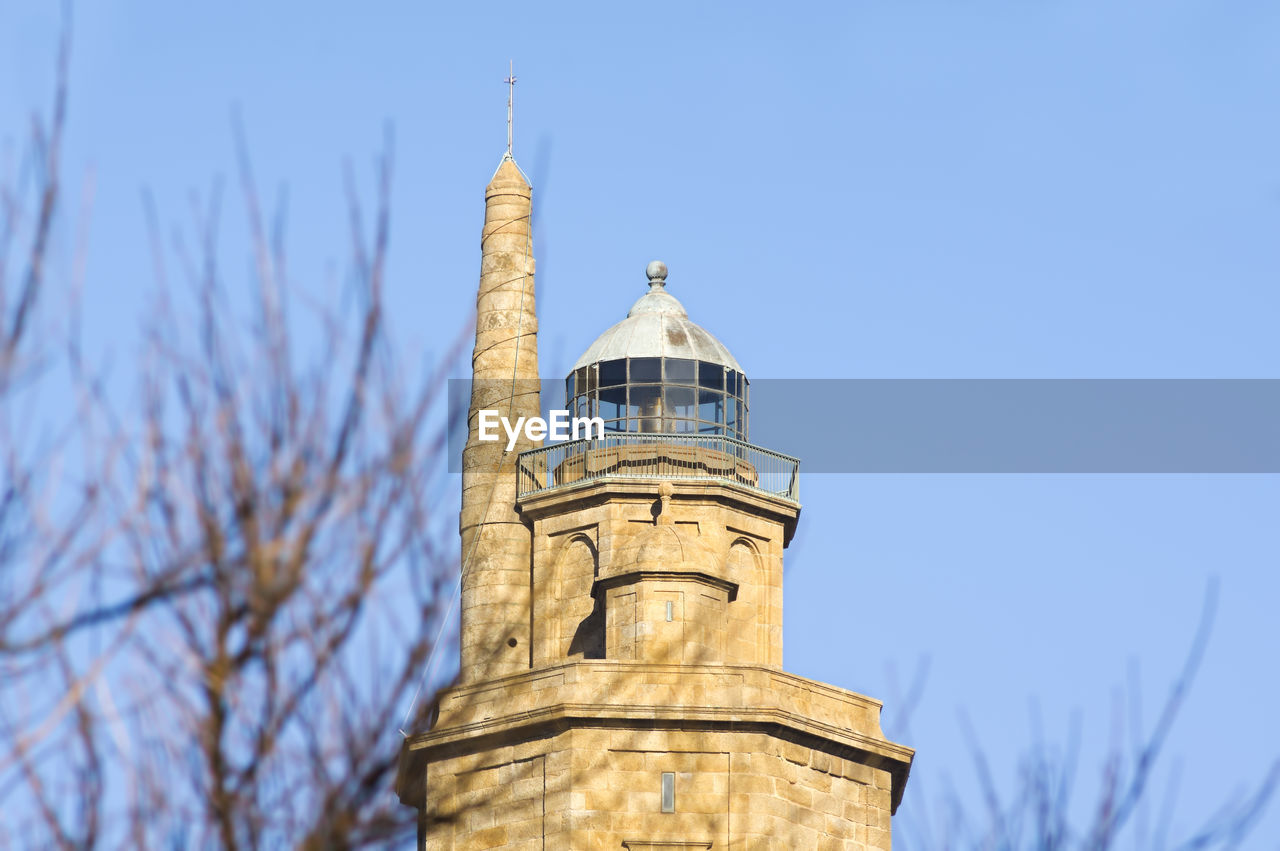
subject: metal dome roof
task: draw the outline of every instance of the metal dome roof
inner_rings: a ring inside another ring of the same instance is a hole
[[[725,346],[706,330],[690,320],[682,304],[664,288],[668,268],[660,261],[652,261],[647,268],[650,290],[633,305],[626,318],[602,333],[573,366],[574,370],[590,364],[624,358],[662,357],[694,359],[719,364],[741,373],[741,367]]]

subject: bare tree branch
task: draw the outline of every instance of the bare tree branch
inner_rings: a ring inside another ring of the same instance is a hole
[[[289,279],[282,212],[268,235],[243,127],[234,124],[240,194],[254,261],[248,323],[224,276],[218,242],[222,213],[218,185],[205,204],[193,199],[190,228],[177,234],[172,248],[182,284],[174,288],[153,201],[144,197],[159,296],[138,378],[142,404],[126,413],[84,369],[77,343],[67,344],[80,408],[65,434],[85,444],[71,462],[82,485],[73,499],[50,488],[49,452],[6,441],[0,507],[0,666],[7,692],[27,699],[0,704],[0,809],[27,814],[0,829],[0,846],[106,847],[351,848],[413,836],[416,818],[392,794],[401,741],[397,716],[414,697],[440,631],[459,564],[452,536],[435,541],[446,445],[444,419],[437,414],[450,364],[463,354],[467,328],[446,343],[448,362],[415,387],[396,370],[384,311],[392,177],[390,136],[377,168],[371,231],[367,231],[355,172],[345,169],[354,315],[317,307],[310,323],[296,322],[288,308]],[[58,154],[65,114],[67,45],[64,37],[52,118],[31,135],[42,166],[30,228],[20,187],[0,183],[0,258],[30,229],[30,246],[14,293],[0,292],[0,369],[0,398],[19,392],[17,377],[38,378],[28,340],[39,307],[60,193]]]

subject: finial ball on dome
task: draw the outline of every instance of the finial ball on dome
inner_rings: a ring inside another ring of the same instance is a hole
[[[665,281],[668,271],[666,264],[659,260],[654,260],[649,263],[646,268],[646,275],[650,281]]]

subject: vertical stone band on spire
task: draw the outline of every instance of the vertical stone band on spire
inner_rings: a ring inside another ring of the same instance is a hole
[[[461,680],[469,682],[515,673],[529,668],[530,534],[515,510],[517,453],[538,446],[522,436],[512,452],[506,452],[506,440],[479,442],[477,424],[480,410],[496,410],[510,421],[540,415],[535,304],[535,268],[531,239],[531,188],[513,159],[507,154],[487,187],[476,319],[476,338],[472,361],[473,383],[462,469],[463,483],[460,529],[462,540],[461,643]]]

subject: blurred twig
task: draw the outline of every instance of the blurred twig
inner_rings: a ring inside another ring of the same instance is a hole
[[[1056,751],[1043,738],[1038,717],[1032,717],[1036,740],[1021,760],[1016,782],[1005,797],[974,729],[964,714],[960,720],[972,757],[983,806],[981,816],[970,812],[954,790],[941,803],[949,822],[937,825],[930,806],[904,808],[897,823],[904,847],[928,849],[982,849],[986,851],[1107,851],[1115,848],[1166,849],[1174,786],[1170,787],[1154,832],[1150,831],[1143,815],[1152,794],[1154,772],[1167,746],[1171,729],[1191,690],[1210,639],[1217,606],[1217,582],[1212,580],[1206,589],[1201,614],[1180,673],[1174,681],[1149,734],[1141,732],[1141,698],[1135,681],[1116,698],[1113,736],[1097,787],[1097,799],[1083,821],[1071,805],[1072,796],[1079,793],[1077,769],[1081,744],[1080,718],[1073,718],[1065,748]],[[1280,762],[1278,758],[1261,781],[1210,816],[1183,841],[1171,847],[1181,849],[1236,848],[1249,835],[1272,798],[1280,778]]]

